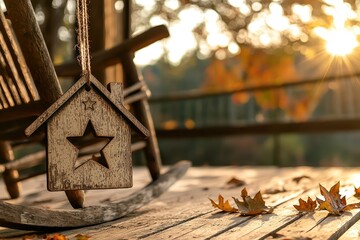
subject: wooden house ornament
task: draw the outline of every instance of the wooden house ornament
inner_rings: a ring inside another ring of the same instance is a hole
[[[88,189],[121,188],[132,187],[131,133],[131,129],[135,130],[141,137],[147,137],[150,133],[123,105],[122,83],[109,83],[110,92],[94,77],[90,74],[89,78],[85,77],[80,78],[69,90],[42,114],[25,130],[25,134],[29,136],[45,123],[47,123],[47,162],[48,190],[55,191]],[[99,152],[90,156],[82,155],[83,145],[88,145],[88,138],[93,136],[90,140],[98,140],[100,147]]]

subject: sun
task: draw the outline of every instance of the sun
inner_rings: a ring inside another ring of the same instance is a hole
[[[326,40],[326,51],[332,55],[339,56],[343,56],[351,54],[354,49],[358,46],[358,42],[356,36],[353,32],[346,29],[331,29],[333,30],[328,30]]]

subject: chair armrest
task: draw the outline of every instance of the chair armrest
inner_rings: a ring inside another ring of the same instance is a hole
[[[93,54],[91,60],[91,64],[93,69],[99,69],[107,67],[121,62],[121,57],[132,53],[160,40],[169,36],[168,28],[164,25],[159,26],[155,26],[144,32],[127,40],[120,44],[109,49],[100,51]],[[81,71],[80,67],[78,62],[76,60],[59,65],[55,66],[55,69],[59,77],[67,77],[76,76],[80,75]]]

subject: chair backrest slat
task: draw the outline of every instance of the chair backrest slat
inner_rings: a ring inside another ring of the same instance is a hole
[[[24,92],[34,101],[39,100],[39,95],[36,88],[33,80],[30,73],[23,55],[20,49],[14,33],[8,21],[5,17],[2,11],[0,11],[0,31],[3,37],[5,46],[7,46],[7,51],[10,55],[12,60],[13,60],[10,66],[15,71],[14,75],[18,77],[16,82],[22,82],[18,84],[20,89],[21,86],[23,92]]]
[[[1,88],[4,93],[4,95],[9,106],[7,107],[11,107],[15,106],[15,103],[13,99],[9,89],[3,77],[3,76],[0,75],[0,84]]]
[[[11,25],[15,33],[18,42],[30,71],[44,107],[44,108],[48,107],[62,96],[62,90],[54,68],[52,60],[48,51],[39,26],[36,20],[36,16],[30,0],[3,0],[6,6],[8,19],[11,21]]]
[[[8,76],[11,78],[14,85],[15,86],[22,103],[28,103],[30,102],[30,98],[25,87],[24,83],[20,79],[18,72],[16,68],[8,47],[5,43],[5,42],[4,38],[2,34],[0,34],[0,51],[3,57],[4,61],[4,66]]]
[[[17,88],[10,76],[9,76],[6,68],[6,64],[3,56],[0,51],[0,73],[3,77],[12,97],[13,101],[14,99],[15,104],[19,105],[22,104]]]
[[[9,106],[9,105],[6,99],[3,91],[1,85],[0,86],[0,99],[2,107],[3,108],[8,108]]]

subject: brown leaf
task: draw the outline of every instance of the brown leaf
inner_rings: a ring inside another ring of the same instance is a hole
[[[227,199],[224,203],[224,198],[219,194],[218,198],[219,202],[218,204],[213,201],[213,200],[209,198],[209,199],[211,202],[214,208],[217,208],[225,212],[229,212],[231,213],[238,212],[238,210],[237,209],[232,207]]]
[[[77,234],[76,236],[75,234],[75,239],[78,240],[86,240],[90,239],[90,237],[86,235],[81,234]]]
[[[355,193],[354,195],[356,198],[360,198],[360,187],[356,188],[354,185],[354,189]]]
[[[291,180],[298,184],[302,179],[310,179],[312,178],[306,175],[301,175],[303,176],[295,177]]]
[[[34,235],[26,235],[22,237],[22,240],[31,240],[38,239],[37,235],[33,234]]]
[[[235,177],[233,177],[228,181],[226,183],[226,188],[234,188],[242,186],[246,184],[245,181],[239,179]]]
[[[43,239],[50,240],[68,240],[68,238],[66,236],[59,233],[54,233],[54,235],[53,236],[49,235],[45,235],[44,234]]]
[[[317,197],[317,201],[319,204],[319,209],[322,210],[326,210],[330,213],[336,215],[340,215],[342,212],[352,210],[350,209],[358,208],[360,207],[360,203],[350,204],[347,205],[345,197],[341,198],[339,193],[340,185],[340,181],[330,188],[330,191],[327,191],[320,183],[319,185],[321,194],[324,198],[326,200],[322,200],[318,198]]]
[[[246,188],[244,188],[241,193],[241,198],[242,196],[243,201],[239,201],[238,199],[233,197],[234,200],[236,204],[241,215],[255,215],[271,213],[274,209],[265,205],[265,202],[262,197],[260,191],[256,194],[254,198],[251,198],[248,194]]]
[[[283,186],[280,190],[280,188],[270,188],[265,190],[264,193],[267,194],[274,194],[283,193],[287,191]]]
[[[317,205],[316,200],[312,200],[309,196],[307,202],[300,198],[299,201],[299,205],[292,205],[300,212],[313,212],[315,209]]]

